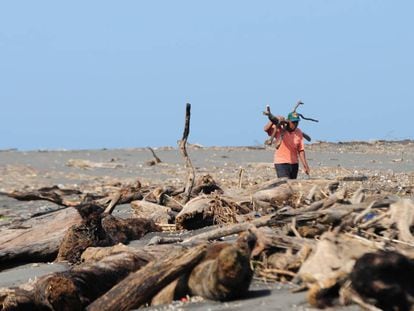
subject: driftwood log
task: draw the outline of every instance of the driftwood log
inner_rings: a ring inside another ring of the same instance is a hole
[[[271,184],[269,188],[257,191],[251,196],[256,210],[267,212],[274,209],[279,209],[286,206],[297,207],[301,206],[303,204],[324,199],[334,192],[338,187],[339,183],[331,180],[281,180],[276,184]]]
[[[32,262],[53,261],[56,257],[61,243],[68,229],[74,225],[79,225],[82,221],[81,214],[74,208],[68,208],[45,215],[29,219],[18,226],[2,230],[0,236],[0,270],[6,267],[20,264],[18,263]]]
[[[133,252],[124,252],[109,256],[97,262],[91,263],[87,263],[73,267],[70,271],[50,274],[40,278],[34,284],[28,285],[33,289],[24,291],[18,288],[14,293],[11,292],[3,298],[3,310],[20,310],[29,305],[32,310],[82,310],[94,300],[106,292],[130,273],[135,271],[146,265],[153,258],[144,252],[135,251]]]
[[[173,223],[175,216],[172,212],[171,208],[165,206],[150,202],[142,200],[139,200],[131,202],[131,206],[134,211],[134,215],[139,218],[152,219],[155,223],[159,223],[166,224]]]
[[[200,196],[190,200],[176,217],[176,226],[178,230],[187,229],[196,229],[217,224],[232,223],[238,223],[236,216],[241,209],[241,208],[237,203],[231,200],[215,194],[207,196]]]
[[[194,269],[187,274],[182,276],[166,287],[153,298],[152,305],[167,304],[173,300],[177,300],[187,296],[200,296],[206,299],[224,301],[243,297],[247,292],[251,282],[253,274],[253,270],[251,268],[250,259],[252,252],[256,245],[257,239],[256,234],[251,231],[248,231],[241,234],[235,243],[229,243],[217,242],[209,245],[205,255],[200,263],[195,266]]]
[[[152,262],[136,272],[131,274],[87,307],[88,311],[103,310],[117,310],[129,310],[140,306],[150,301],[155,294],[179,276],[192,269],[204,255],[206,249],[205,244],[185,251],[179,251],[172,255],[160,260]]]

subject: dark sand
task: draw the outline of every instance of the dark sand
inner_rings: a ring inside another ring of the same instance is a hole
[[[6,150],[0,151],[0,192],[37,188],[44,186],[61,185],[68,188],[79,188],[93,191],[100,188],[107,188],[116,183],[130,183],[138,179],[144,184],[159,184],[175,186],[183,185],[187,175],[183,160],[177,148],[165,148],[154,149],[162,163],[150,167],[145,163],[153,159],[150,151],[144,148],[107,150],[53,151],[28,151]],[[370,178],[369,182],[375,181],[380,189],[388,189],[394,193],[412,196],[414,181],[414,141],[397,142],[347,143],[338,144],[320,143],[307,145],[307,155],[311,169],[311,178],[328,178],[333,179],[348,176],[366,176]],[[247,188],[274,178],[275,174],[272,164],[273,148],[251,147],[210,147],[188,146],[188,152],[198,175],[209,174],[226,190],[236,189],[239,182],[238,176],[241,168],[244,170],[243,179],[243,187]],[[289,291],[290,285],[267,284],[257,279],[251,286],[250,296],[243,300],[226,303],[206,302],[177,303],[169,306],[153,308],[159,310],[176,309],[209,310],[309,310],[304,293],[293,294]],[[10,226],[13,221],[24,219],[37,212],[51,210],[58,208],[55,204],[43,201],[22,202],[0,195],[0,229]],[[0,272],[0,287],[16,286],[41,275],[65,269],[65,264],[38,263],[26,265]],[[114,168],[82,168],[68,165],[73,160],[87,160],[94,164],[113,167]],[[132,213],[128,205],[121,205],[115,209],[114,214],[126,218]],[[357,310],[355,306],[340,309]],[[300,172],[299,178],[308,178]]]

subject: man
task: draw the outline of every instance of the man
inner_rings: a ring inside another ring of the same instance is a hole
[[[270,121],[265,125],[264,130],[270,136],[276,138],[276,149],[274,155],[274,164],[276,172],[278,178],[285,177],[292,179],[296,179],[298,174],[298,167],[299,169],[298,159],[300,159],[306,174],[309,175],[310,171],[306,158],[304,147],[303,136],[302,131],[297,127],[300,120],[299,115],[295,112],[293,112],[288,115],[287,119],[281,116],[276,117],[276,120]]]

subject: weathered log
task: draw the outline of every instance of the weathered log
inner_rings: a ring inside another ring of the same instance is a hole
[[[187,296],[200,296],[207,299],[223,301],[243,297],[249,288],[253,273],[250,263],[250,259],[252,252],[256,245],[257,239],[256,234],[251,231],[247,231],[242,233],[234,243],[230,243],[216,242],[208,246],[205,256],[199,264],[187,275],[182,276],[166,287],[154,297],[151,303],[152,305],[165,304],[171,303],[172,300],[177,300]]]
[[[174,217],[170,208],[154,203],[142,200],[139,200],[131,202],[131,206],[134,211],[135,216],[138,217],[152,220],[156,223],[160,223],[164,224],[173,223]]]
[[[9,229],[2,230],[0,236],[0,270],[10,265],[16,265],[23,262],[53,261],[58,253],[59,247],[68,229],[72,226],[81,223],[82,219],[78,211],[73,208],[68,208],[50,214],[32,218],[22,223],[19,228]]]
[[[191,295],[196,296],[201,296],[208,299],[223,301],[244,297],[250,285],[253,274],[250,263],[250,259],[251,253],[256,244],[257,238],[252,232],[245,232],[240,236],[236,242],[220,249],[208,252],[205,260],[195,267],[191,273],[188,280],[188,285]]]
[[[213,194],[214,195],[196,197],[188,202],[176,217],[176,226],[178,230],[185,229],[196,229],[217,224],[232,223],[237,223],[237,211],[242,208],[235,202],[229,199]]]
[[[23,308],[27,305],[32,307],[32,310],[82,310],[94,300],[103,294],[124,278],[130,273],[135,271],[146,265],[153,257],[148,255],[145,251],[135,250],[115,254],[104,258],[97,262],[85,263],[79,266],[75,266],[69,271],[50,274],[36,280],[34,284],[30,284],[31,290],[26,292],[18,288],[14,292],[10,292],[4,300],[4,305],[5,309],[13,307],[16,311]]]
[[[330,180],[325,180],[287,180],[284,182],[280,181],[275,187],[269,188],[255,192],[252,197],[253,203],[256,210],[260,210],[267,212],[272,209],[276,208],[278,209],[285,206],[298,207],[309,202],[309,194],[312,193],[312,199],[316,201],[326,198],[329,194],[336,190],[338,186],[338,182]]]
[[[161,260],[151,262],[141,269],[136,272],[131,274],[87,307],[88,311],[103,310],[128,310],[133,308],[137,308],[149,301],[159,291],[179,276],[192,269],[205,254],[206,246],[202,245],[186,251],[181,251]]]

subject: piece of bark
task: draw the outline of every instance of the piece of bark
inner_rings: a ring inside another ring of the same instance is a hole
[[[206,246],[202,245],[185,251],[181,251],[158,261],[153,261],[138,271],[131,274],[87,307],[88,311],[104,310],[108,311],[113,310],[128,310],[139,307],[151,300],[154,295],[178,277],[193,268],[205,254]]]
[[[78,211],[72,207],[59,211],[38,217],[32,218],[22,223],[20,229],[6,229],[1,231],[0,240],[0,270],[8,266],[18,265],[20,263],[28,262],[53,261],[58,253],[59,247],[68,229],[72,226],[81,223],[82,219]]]

